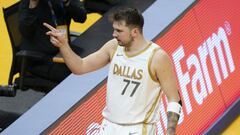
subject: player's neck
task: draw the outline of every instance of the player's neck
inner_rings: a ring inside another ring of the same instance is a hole
[[[151,41],[147,41],[145,38],[141,37],[137,39],[134,39],[131,44],[127,47],[125,47],[125,52],[127,53],[131,53],[129,54],[133,53],[136,53],[143,50],[144,49],[148,46],[149,46],[149,42]]]

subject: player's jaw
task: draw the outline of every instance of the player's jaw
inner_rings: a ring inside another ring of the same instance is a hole
[[[124,39],[116,38],[117,40],[119,45],[124,47],[128,47],[132,44],[133,40],[134,39],[130,36],[128,36],[128,37]]]

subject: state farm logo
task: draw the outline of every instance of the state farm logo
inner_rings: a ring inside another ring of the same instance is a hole
[[[194,98],[199,105],[203,104],[204,99],[213,92],[213,83],[217,84],[218,87],[221,84],[223,80],[227,79],[231,73],[235,70],[235,67],[230,47],[229,45],[228,36],[231,35],[231,26],[229,22],[225,21],[224,23],[224,27],[219,27],[216,33],[212,33],[212,35],[205,40],[197,49],[197,54],[192,53],[187,56],[185,54],[184,45],[179,46],[172,54],[173,59],[182,94],[184,102],[184,106],[186,107],[187,114],[190,114],[192,111],[192,105],[189,98],[189,94],[187,89],[187,85],[191,86],[191,90]],[[209,69],[213,69],[213,76],[210,76]],[[190,74],[190,69],[194,68],[194,73]],[[187,71],[183,71],[182,67],[186,67]]]

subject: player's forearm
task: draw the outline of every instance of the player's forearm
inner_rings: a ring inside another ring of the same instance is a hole
[[[75,53],[74,53],[70,47],[71,46],[63,46],[65,47],[60,47],[60,51],[64,59],[65,64],[66,64],[71,71],[72,73],[77,74],[82,74],[81,72],[82,58]]]
[[[176,134],[176,130],[177,126],[181,111],[182,105],[181,100],[180,100],[177,102],[173,100],[172,102],[171,100],[168,104],[167,113],[167,123],[168,121],[167,128],[167,135],[174,135]]]
[[[167,122],[168,120],[167,129],[167,135],[175,135],[176,133],[176,129],[179,118],[179,114],[172,112],[168,112],[167,115]]]

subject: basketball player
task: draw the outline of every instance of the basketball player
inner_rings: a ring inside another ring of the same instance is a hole
[[[110,20],[113,25],[113,39],[104,44],[102,48],[86,57],[82,58],[75,54],[70,48],[68,43],[59,32],[59,31],[44,22],[44,25],[52,31],[47,32],[53,45],[59,47],[60,51],[63,56],[66,63],[73,73],[79,75],[99,69],[109,63],[111,63],[108,76],[107,89],[106,106],[102,113],[104,118],[102,124],[100,135],[156,135],[156,122],[159,121],[159,102],[162,92],[167,96],[168,102],[168,111],[167,116],[168,122],[166,134],[173,135],[176,133],[176,128],[181,108],[181,103],[176,84],[173,66],[167,53],[159,47],[159,45],[145,39],[143,35],[143,28],[144,20],[142,15],[137,9],[131,8],[127,8],[118,10],[110,15]]]

